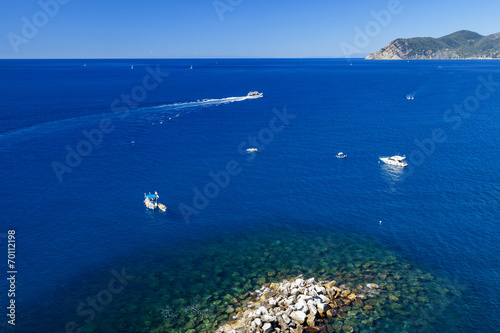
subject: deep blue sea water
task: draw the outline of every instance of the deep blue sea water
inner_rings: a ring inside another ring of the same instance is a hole
[[[0,60],[0,233],[3,237],[11,228],[16,230],[17,314],[16,332],[49,331],[46,312],[38,310],[75,294],[93,295],[96,289],[73,290],[79,280],[109,280],[105,273],[127,261],[153,265],[161,259],[150,254],[166,245],[178,248],[201,249],[220,237],[276,232],[277,238],[284,229],[322,233],[329,229],[375,241],[426,271],[453,281],[462,291],[460,309],[436,314],[454,320],[457,326],[435,329],[441,332],[491,332],[500,330],[499,244],[500,229],[500,64],[496,61],[375,61],[332,59],[228,59],[151,60]],[[157,191],[168,212],[147,211],[142,202],[144,192]],[[406,153],[410,166],[402,170],[379,163],[378,157]],[[234,172],[223,188],[215,186],[211,176],[227,169],[228,163]],[[5,315],[7,284],[1,279],[2,329],[9,331]],[[1,237],[2,275],[6,276],[6,238]],[[240,98],[253,89],[263,92],[265,97],[251,100]],[[93,131],[97,145],[89,144],[83,131]],[[68,151],[78,150],[85,156],[67,160]],[[250,155],[240,150],[258,145],[260,152]],[[210,190],[207,200],[196,197],[197,190]],[[341,150],[349,156],[344,161],[333,158]],[[58,178],[53,166],[66,166]],[[187,206],[197,211],[185,220]]]

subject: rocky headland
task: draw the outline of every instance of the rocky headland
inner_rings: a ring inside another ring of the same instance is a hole
[[[383,48],[373,53],[371,53],[364,59],[371,60],[421,60],[444,59],[500,59],[500,33],[484,36],[472,31],[463,30],[438,38],[427,37],[405,38],[399,38],[393,41]]]

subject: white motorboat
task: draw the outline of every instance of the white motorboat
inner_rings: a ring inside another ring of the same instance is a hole
[[[386,157],[380,157],[379,159],[385,163],[387,164],[399,166],[404,167],[408,166],[408,163],[405,161],[406,157],[407,156],[403,156],[395,155],[396,156]]]
[[[247,94],[247,98],[259,98],[263,97],[263,93],[259,93],[258,91],[252,91]]]
[[[347,155],[342,152],[340,152],[334,156],[337,158],[338,158],[342,159],[347,157]]]
[[[246,149],[246,151],[251,153],[252,152],[258,152],[259,151],[258,148],[250,148]]]

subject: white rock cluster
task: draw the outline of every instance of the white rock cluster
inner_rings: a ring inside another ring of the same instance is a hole
[[[255,295],[259,298],[259,302],[250,302],[247,310],[234,321],[219,328],[216,333],[269,333],[273,332],[280,333],[298,333],[303,332],[304,328],[317,326],[317,322],[323,318],[335,316],[335,308],[331,301],[337,297],[348,297],[353,301],[356,296],[348,291],[335,287],[336,281],[324,282],[316,282],[314,278],[304,280],[302,276],[290,280],[286,280],[279,284],[273,283],[256,291]]]

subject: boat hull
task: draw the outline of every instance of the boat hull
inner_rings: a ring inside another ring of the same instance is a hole
[[[403,167],[409,166],[407,165],[409,164],[405,161],[397,160],[392,159],[388,157],[384,157],[379,159],[386,164],[393,165]]]
[[[247,99],[255,99],[263,97],[263,93],[259,93],[258,95],[247,95]]]
[[[145,200],[144,202],[145,206],[149,209],[154,210],[157,208],[157,204],[152,202],[148,200]]]

